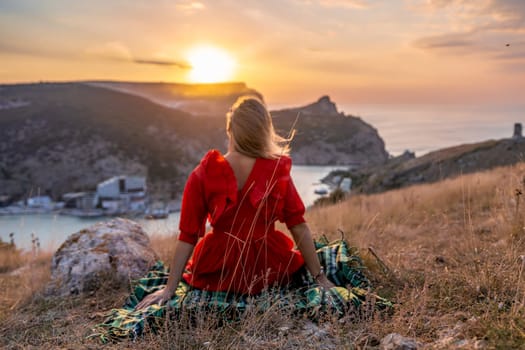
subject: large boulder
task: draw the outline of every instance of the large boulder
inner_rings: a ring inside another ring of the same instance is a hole
[[[80,231],[70,236],[55,253],[52,260],[51,273],[51,293],[61,296],[80,293],[98,289],[102,283],[113,282],[123,282],[141,277],[158,258],[150,245],[149,238],[140,225],[130,220],[118,218],[108,222],[98,223]]]

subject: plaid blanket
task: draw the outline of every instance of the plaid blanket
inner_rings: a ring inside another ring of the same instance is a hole
[[[304,314],[314,320],[323,314],[334,313],[340,316],[350,313],[357,313],[362,304],[373,299],[374,307],[380,309],[392,308],[392,303],[370,292],[370,283],[363,273],[364,266],[356,250],[352,248],[343,240],[330,243],[325,239],[316,243],[317,253],[326,275],[337,286],[328,290],[324,290],[316,285],[310,273],[304,268],[289,286],[267,290],[255,296],[239,295],[233,293],[201,290],[193,288],[184,282],[180,282],[172,298],[165,304],[161,306],[154,304],[142,310],[134,310],[135,306],[147,295],[165,286],[169,273],[168,268],[160,261],[153,266],[144,278],[137,280],[134,285],[134,289],[122,308],[111,310],[103,323],[96,326],[95,331],[90,337],[97,337],[104,343],[130,337],[135,338],[141,335],[146,327],[154,331],[160,327],[165,318],[167,307],[174,316],[183,312],[202,311],[213,311],[230,320],[248,310],[264,311],[276,307],[293,311],[298,314]]]

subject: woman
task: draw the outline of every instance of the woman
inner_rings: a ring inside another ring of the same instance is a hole
[[[305,209],[290,176],[291,161],[288,155],[287,140],[280,137],[275,133],[270,115],[263,103],[256,98],[239,98],[227,115],[228,152],[224,156],[216,150],[209,151],[190,175],[184,189],[180,223],[180,231],[166,287],[145,297],[135,309],[141,309],[153,304],[162,304],[171,298],[182,278],[190,285],[200,289],[254,295],[269,287],[288,283],[304,265],[321,287],[330,288],[334,286],[325,276],[317,256],[309,228],[303,217]],[[290,231],[299,251],[294,249],[292,240],[274,227],[276,219],[284,222]],[[213,228],[211,232],[204,234],[207,218]],[[188,261],[193,252],[192,260]]]

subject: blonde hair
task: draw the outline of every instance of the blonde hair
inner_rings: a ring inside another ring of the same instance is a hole
[[[264,104],[259,98],[251,96],[244,96],[237,99],[227,114],[227,123],[226,127],[229,136],[233,142],[233,146],[236,151],[249,157],[275,159],[283,155],[289,155],[290,150],[289,143],[293,137],[293,132],[291,137],[287,139],[280,136],[275,132],[272,121],[272,117]]]

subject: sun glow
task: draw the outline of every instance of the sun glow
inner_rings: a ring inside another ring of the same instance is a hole
[[[191,69],[189,73],[189,81],[196,83],[212,83],[228,81],[232,79],[236,63],[234,59],[225,51],[214,47],[205,46],[195,48],[188,52],[187,58],[191,66]]]

